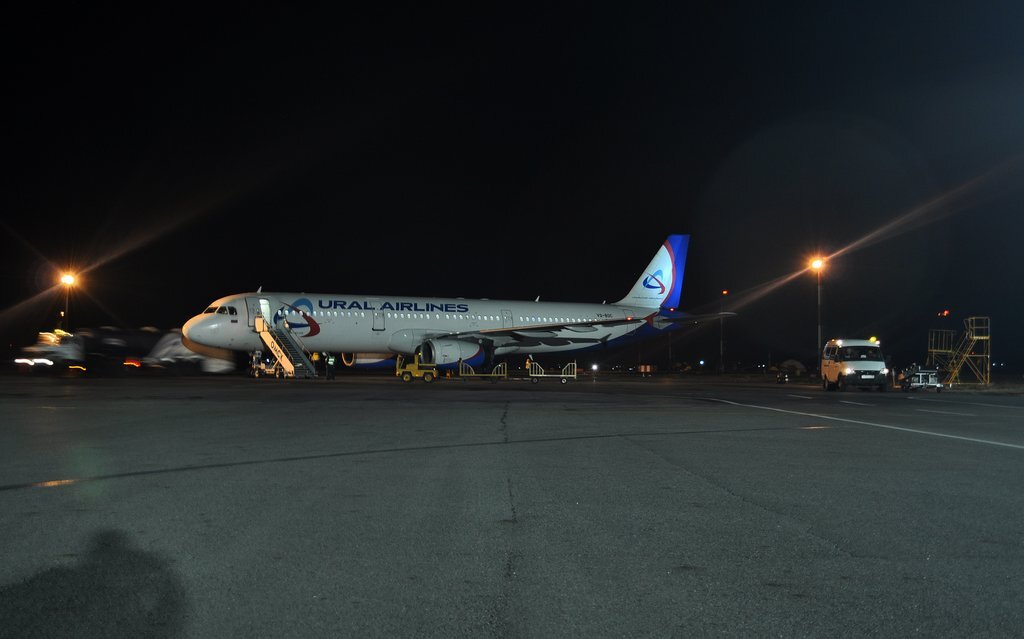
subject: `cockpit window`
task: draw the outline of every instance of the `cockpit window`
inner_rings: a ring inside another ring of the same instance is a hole
[[[222,306],[217,308],[216,313],[219,314],[228,314],[228,307],[224,306]]]
[[[236,316],[238,313],[237,309],[233,306],[229,306],[227,307],[229,315]]]
[[[217,312],[219,307],[214,306],[210,306],[204,310],[202,314],[206,314],[215,313]]]

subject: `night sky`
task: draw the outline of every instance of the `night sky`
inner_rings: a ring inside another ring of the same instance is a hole
[[[961,329],[963,317],[991,316],[994,360],[1024,371],[1024,6],[1020,2],[791,4],[599,3],[438,7],[413,5],[323,13],[291,8],[95,13],[90,6],[8,15],[4,52],[6,181],[0,238],[3,260],[0,329],[8,346],[30,344],[36,331],[52,328],[64,297],[55,280],[65,266],[86,272],[71,300],[72,326],[176,327],[221,295],[257,289],[598,302],[623,297],[668,233],[692,234],[681,307],[692,312],[737,311],[724,327],[728,365],[810,358],[816,347],[816,282],[806,263],[815,252],[833,256],[822,278],[824,336],[880,337],[898,366],[925,359],[928,328]],[[672,345],[676,359],[717,358],[719,327],[714,324],[677,336]]]

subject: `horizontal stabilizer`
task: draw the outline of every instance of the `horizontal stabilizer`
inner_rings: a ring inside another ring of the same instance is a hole
[[[716,320],[722,320],[731,318],[737,315],[735,312],[723,312],[704,314],[694,314],[678,311],[673,311],[661,310],[657,317],[674,323],[698,323]]]

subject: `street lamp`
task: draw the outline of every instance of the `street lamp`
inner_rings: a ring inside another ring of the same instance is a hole
[[[66,273],[61,276],[60,281],[65,289],[65,307],[63,315],[63,330],[67,331],[70,327],[69,320],[69,301],[70,289],[75,283],[76,279],[74,275]]]
[[[814,352],[816,355],[822,347],[822,324],[821,305],[822,295],[821,272],[825,265],[824,258],[817,257],[812,260],[809,267],[816,272],[817,278],[817,342]]]
[[[724,316],[722,316],[724,299],[730,292],[726,289],[721,290],[720,305],[720,338],[719,361],[719,372],[720,374],[724,373]]]

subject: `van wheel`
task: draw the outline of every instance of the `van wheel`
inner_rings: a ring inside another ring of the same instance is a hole
[[[828,381],[827,378],[823,378],[822,381],[822,387],[825,392],[830,391],[831,389]]]
[[[837,378],[836,386],[838,391],[843,392],[847,391],[847,385],[844,377],[841,376]]]

